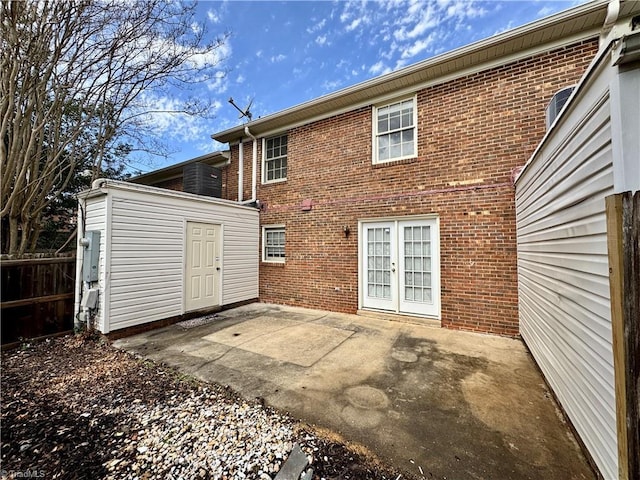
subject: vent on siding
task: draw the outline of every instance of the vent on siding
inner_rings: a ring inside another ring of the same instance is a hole
[[[557,92],[552,98],[546,109],[546,125],[547,131],[553,123],[557,116],[558,116],[575,87],[571,86],[572,87],[567,87]]]
[[[183,167],[183,192],[190,193],[206,196],[221,198],[222,194],[222,181],[221,170],[206,164],[200,163],[195,163]]]

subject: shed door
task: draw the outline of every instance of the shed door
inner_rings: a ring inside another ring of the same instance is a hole
[[[185,311],[204,309],[220,305],[221,275],[221,261],[220,257],[222,249],[221,225],[187,222],[187,234],[185,284]]]

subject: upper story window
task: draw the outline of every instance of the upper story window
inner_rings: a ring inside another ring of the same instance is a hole
[[[379,163],[415,157],[417,150],[417,119],[416,96],[408,99],[382,106],[374,107],[374,154],[373,163]]]
[[[263,183],[287,180],[287,146],[288,138],[286,134],[281,136],[271,137],[264,140],[263,149],[264,153],[263,158]]]

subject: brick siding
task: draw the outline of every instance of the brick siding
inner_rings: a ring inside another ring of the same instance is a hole
[[[154,187],[167,189],[177,191],[183,191],[183,177],[181,176],[172,179],[154,183],[148,184]]]
[[[289,130],[288,173],[286,182],[262,185],[258,174],[258,198],[267,205],[260,217],[261,225],[286,224],[286,264],[260,264],[260,297],[261,301],[354,313],[358,307],[358,220],[380,217],[437,214],[440,221],[441,277],[441,320],[444,327],[510,335],[518,335],[515,208],[512,180],[513,170],[526,162],[545,133],[545,107],[557,90],[577,83],[598,48],[596,40],[579,43],[418,91],[418,158],[380,165],[372,165],[372,107],[368,106]],[[225,170],[226,197],[237,200],[238,145],[231,148],[231,165]],[[244,143],[244,199],[251,197],[251,141]],[[313,210],[305,212],[299,207],[304,198],[312,200]],[[351,233],[346,239],[342,227],[349,226]]]

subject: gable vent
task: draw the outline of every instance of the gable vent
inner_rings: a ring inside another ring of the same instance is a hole
[[[221,170],[206,164],[200,163],[193,163],[195,164],[186,165],[183,170],[183,192],[190,193],[206,196],[221,198],[222,194],[222,179]]]
[[[576,86],[571,86],[563,89],[557,92],[552,98],[550,102],[546,108],[546,129],[548,130],[555,120],[561,111]]]

